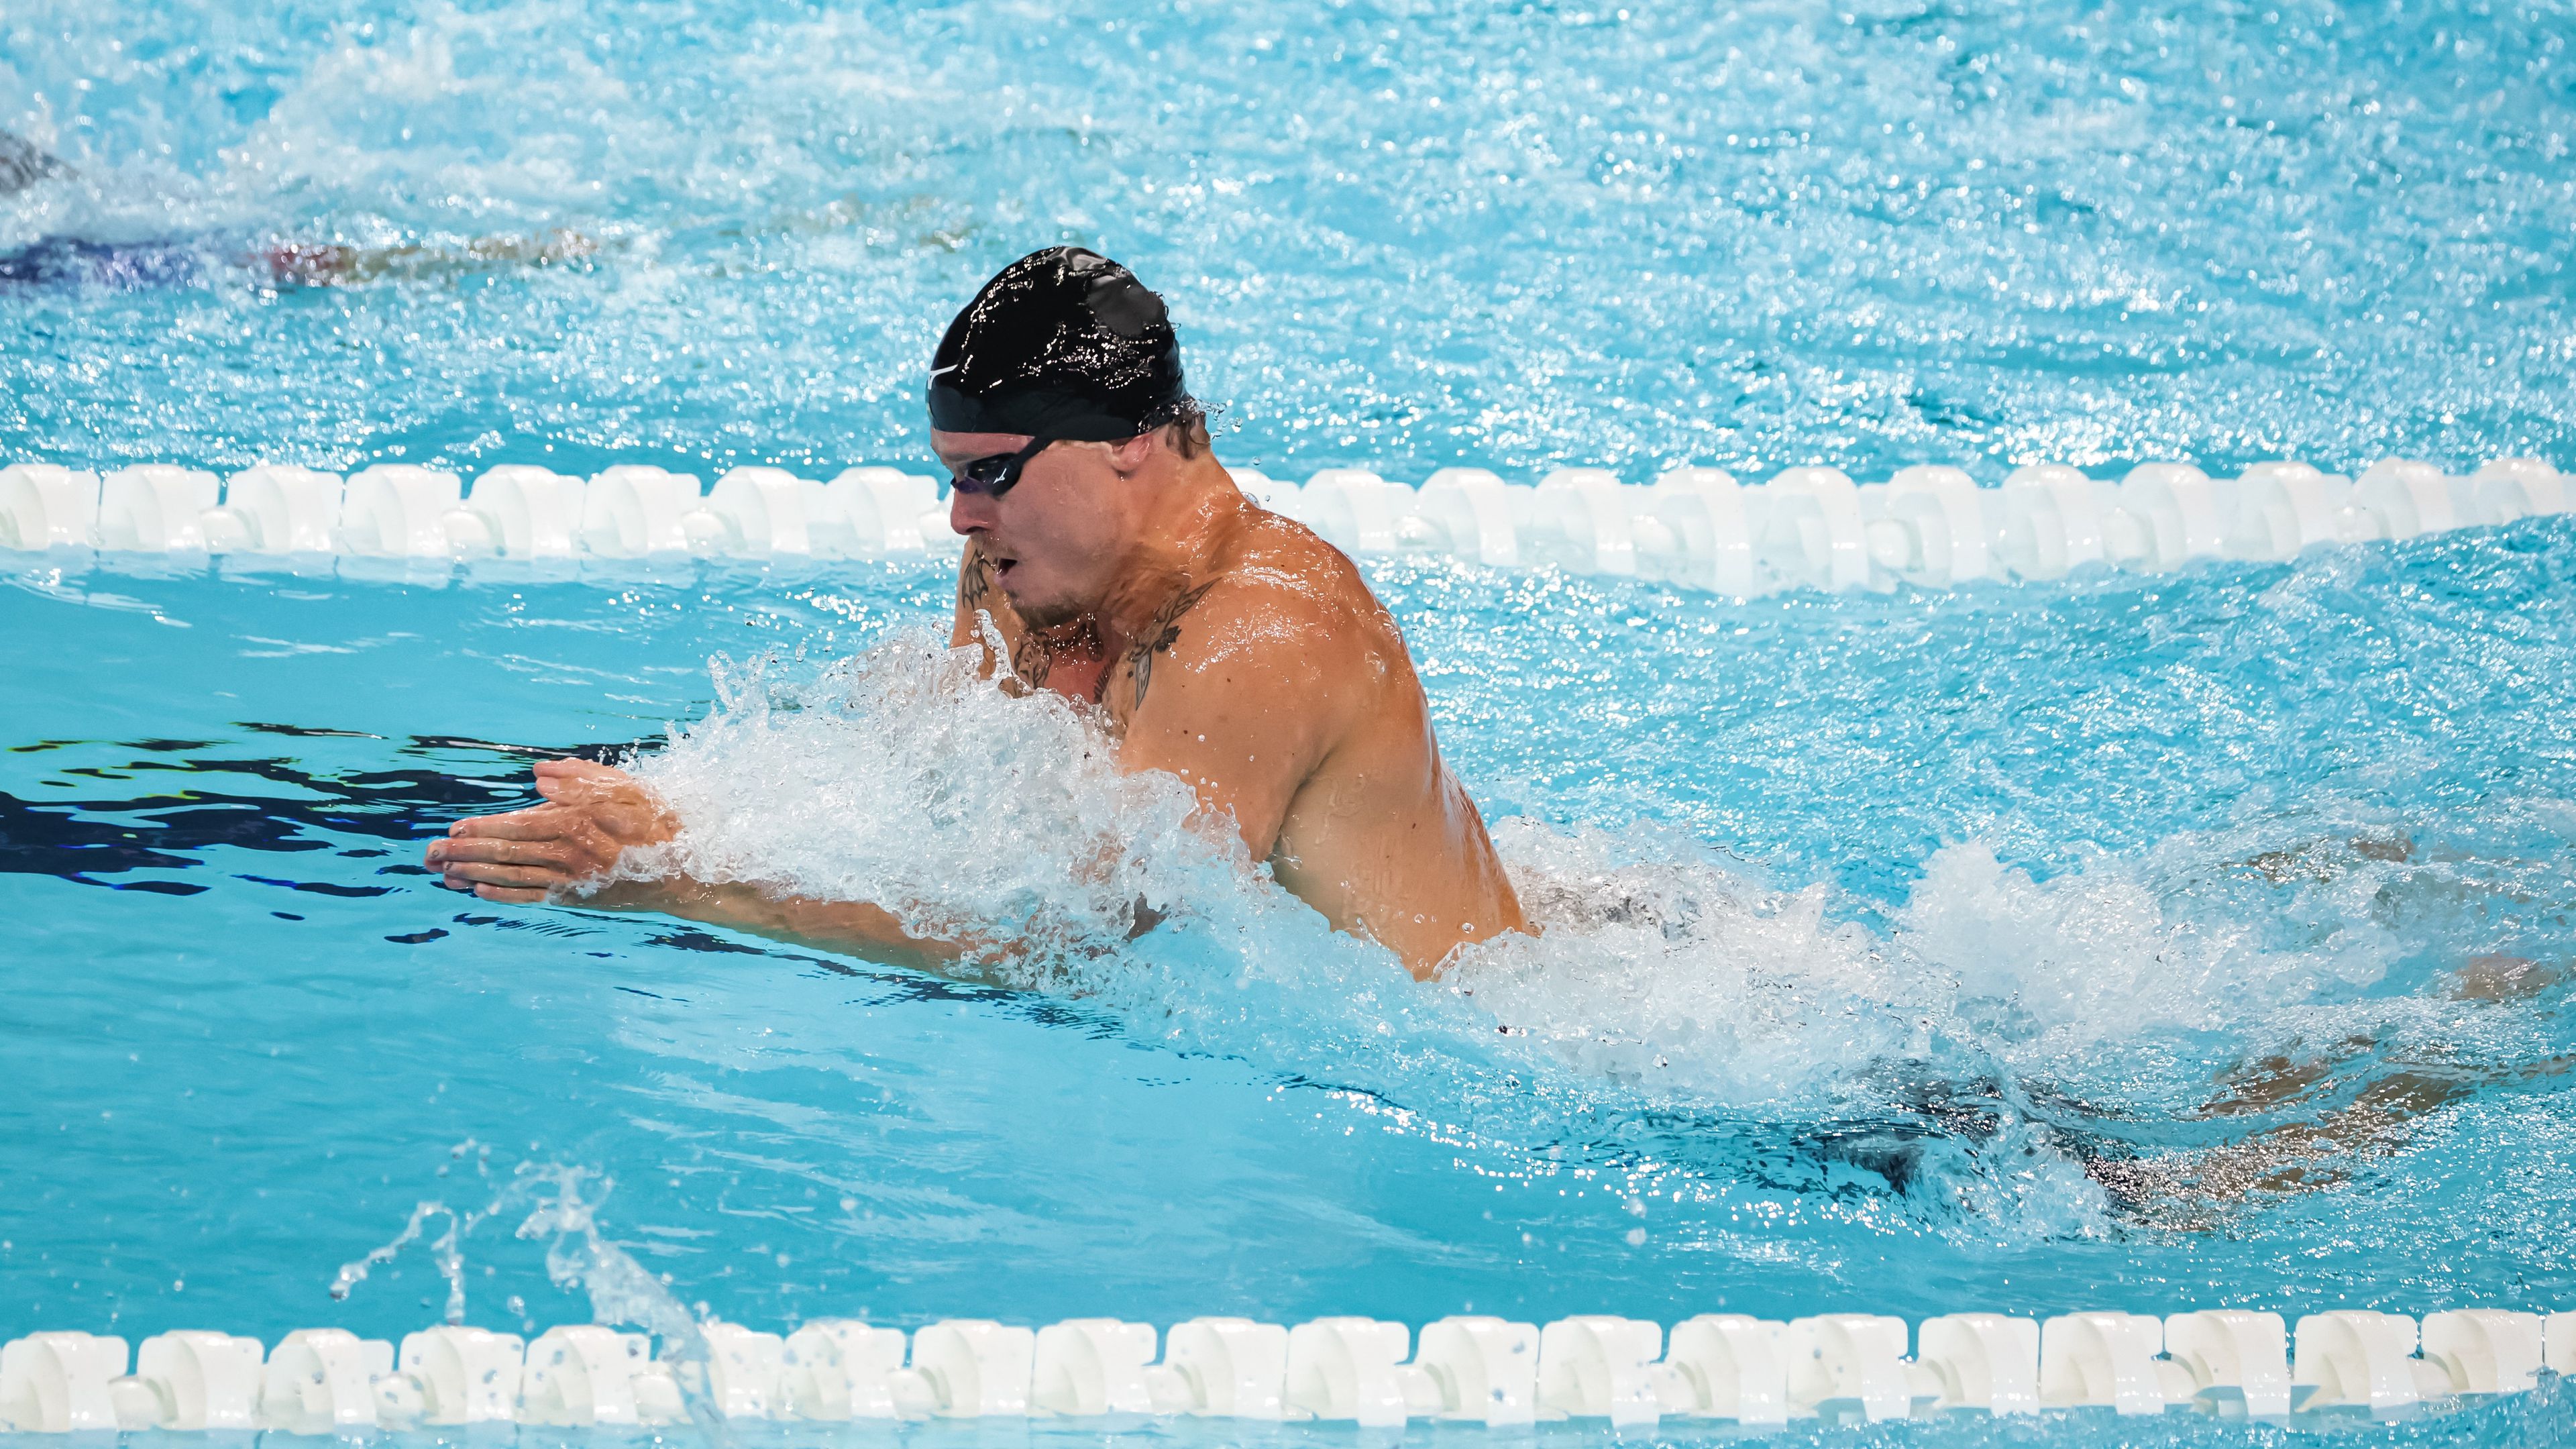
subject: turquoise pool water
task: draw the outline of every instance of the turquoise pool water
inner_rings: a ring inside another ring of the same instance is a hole
[[[1943,594],[1721,601],[1640,584],[1407,561],[1371,566],[1418,656],[1445,743],[1546,928],[1426,987],[1174,837],[1172,796],[1091,775],[1065,722],[942,685],[947,574],[924,564],[702,566],[583,582],[396,583],[10,557],[0,607],[1,1329],[415,1329],[449,1310],[501,1329],[588,1318],[589,1240],[554,1231],[577,1203],[686,1310],[774,1328],[808,1317],[1124,1317],[1756,1312],[2576,1307],[2570,972],[2576,969],[2576,521],[2564,516],[2252,565]],[[1089,11],[539,6],[180,11],[35,4],[0,15],[0,117],[78,169],[0,203],[0,252],[67,237],[178,259],[146,278],[73,271],[0,285],[0,454],[9,460],[725,466],[921,460],[920,362],[956,302],[1003,260],[1058,238],[1102,245],[1170,294],[1227,456],[1283,476],[1353,462],[1413,480],[1438,467],[1891,466],[2299,458],[2346,471],[2381,455],[2576,457],[2569,20],[2562,6],[2468,12],[1752,6],[1715,14],[1557,8]],[[648,767],[744,848],[818,881],[899,882],[1051,931],[1061,947],[1033,990],[966,987],[647,919],[477,906],[417,873],[418,842],[458,815],[514,804],[535,753],[652,745],[688,726]],[[2417,1431],[2504,1444],[2566,1431],[2557,1394]],[[345,285],[283,285],[260,256],[280,242],[362,248]],[[1105,902],[1141,893],[1180,909],[1132,947],[1101,924]],[[1076,890],[1066,864],[1104,835],[1133,845],[1109,887]],[[344,1277],[431,1202],[422,1241]]]

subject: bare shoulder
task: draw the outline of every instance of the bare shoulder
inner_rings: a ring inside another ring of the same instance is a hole
[[[1247,521],[1221,559],[1221,578],[1240,598],[1279,609],[1320,627],[1343,629],[1392,624],[1389,617],[1350,558],[1304,525],[1277,513],[1255,508],[1247,510]]]
[[[1266,510],[1249,510],[1246,524],[1218,558],[1218,570],[1195,605],[1213,626],[1222,620],[1238,648],[1284,647],[1330,658],[1382,647],[1395,639],[1394,623],[1349,558],[1301,524]]]
[[[1142,707],[1157,680],[1187,679],[1179,688],[1247,689],[1261,693],[1286,687],[1315,695],[1342,693],[1350,682],[1382,678],[1382,672],[1365,667],[1368,657],[1391,644],[1402,649],[1391,620],[1345,556],[1291,520],[1256,510],[1243,531],[1217,556],[1215,573],[1172,594],[1120,663],[1101,700],[1122,716]]]

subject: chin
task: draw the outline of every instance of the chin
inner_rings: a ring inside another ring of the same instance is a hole
[[[1086,611],[1082,605],[1073,601],[1021,595],[1005,589],[1005,594],[1014,612],[1026,627],[1040,631],[1052,629],[1080,618]]]

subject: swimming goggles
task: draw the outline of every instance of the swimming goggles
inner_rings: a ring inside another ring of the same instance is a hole
[[[1057,439],[1037,435],[1027,446],[1015,453],[991,455],[971,460],[953,474],[950,481],[954,492],[998,499],[1016,485],[1028,463]]]

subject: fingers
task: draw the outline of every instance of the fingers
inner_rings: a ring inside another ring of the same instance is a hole
[[[452,888],[460,889],[486,884],[511,888],[549,890],[572,885],[573,877],[567,872],[549,866],[503,864],[476,862],[461,862],[448,865],[442,873],[442,882]]]
[[[532,840],[510,837],[461,837],[432,843],[426,853],[429,865],[448,867],[463,863],[480,863],[548,866],[570,870],[584,863],[588,853],[573,841],[562,838]]]
[[[575,830],[585,819],[581,812],[560,806],[545,805],[518,811],[459,820],[450,827],[450,838],[490,838],[532,840],[559,838]]]
[[[640,783],[627,772],[578,758],[541,761],[534,767],[535,789],[548,800],[573,800],[614,798],[628,791],[643,793]]]
[[[427,844],[423,863],[440,873],[442,884],[499,903],[532,904],[609,872],[627,846],[666,841],[678,832],[678,822],[654,792],[626,772],[579,758],[541,761],[534,768],[537,787],[547,803],[521,810],[459,820],[450,826],[447,838]]]
[[[625,845],[660,843],[678,834],[680,821],[655,791],[630,775],[600,767],[590,767],[584,772],[553,771],[539,776],[536,787],[551,807],[586,814],[610,837]],[[549,764],[586,765],[585,761],[549,762]]]
[[[623,833],[637,829],[668,813],[659,796],[634,779],[601,780],[588,777],[542,777],[537,782],[537,790],[548,803],[563,808],[584,811],[613,824]]]
[[[483,900],[514,904],[542,904],[575,883],[572,875],[562,870],[540,865],[451,860],[443,862],[441,884],[446,888],[472,893]]]

